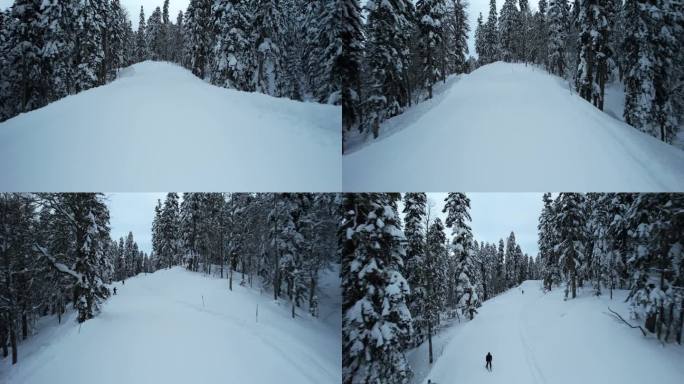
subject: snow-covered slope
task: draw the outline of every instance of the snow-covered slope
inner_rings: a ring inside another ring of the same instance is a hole
[[[569,89],[568,84],[538,68],[521,64],[509,64],[499,62],[484,66],[470,74],[462,76],[428,104],[422,103],[383,124],[380,139],[351,149],[343,159],[343,188],[348,191],[441,191],[445,190],[526,192],[556,190],[591,191],[684,191],[684,151],[653,138],[596,109]]]
[[[78,327],[72,315],[59,327],[55,318],[47,318],[52,324],[20,346],[20,360],[14,368],[7,359],[0,361],[0,383],[14,384],[55,383],[88,384],[211,383],[309,383],[314,384],[339,383],[341,379],[341,354],[339,330],[302,312],[295,320],[290,317],[290,307],[284,302],[275,304],[270,294],[234,285],[234,292],[228,291],[227,280],[207,277],[178,267],[130,279],[123,285],[115,283],[119,293],[106,302],[100,315]]]
[[[341,140],[341,107],[305,103],[214,87],[193,76],[189,71],[169,63],[143,62],[123,70],[118,80],[105,86],[79,93],[0,124],[0,188],[4,191],[153,191],[186,189],[208,191],[338,191],[341,184],[340,144]]]
[[[662,345],[653,338],[644,338],[638,330],[632,329],[608,316],[608,306],[628,319],[628,308],[624,301],[627,291],[617,291],[612,302],[606,295],[597,298],[587,291],[573,300],[563,301],[563,289],[557,289],[548,294],[541,293],[539,281],[527,281],[517,288],[484,303],[475,319],[446,332],[451,338],[431,370],[421,382],[426,384],[428,379],[437,384],[472,383],[533,384],[551,383],[559,384],[594,383],[640,384],[652,382],[656,376],[659,384],[680,384],[684,376],[684,347],[675,345]],[[488,351],[493,355],[493,372],[485,371],[485,356]]]

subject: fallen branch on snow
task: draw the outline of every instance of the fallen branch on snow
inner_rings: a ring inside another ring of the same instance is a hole
[[[608,308],[612,315],[611,316],[617,320],[621,321],[627,325],[632,328],[637,328],[642,332],[643,336],[647,336],[647,334],[645,330],[640,326],[636,325],[636,326],[631,324],[616,312],[614,311],[609,307]]]

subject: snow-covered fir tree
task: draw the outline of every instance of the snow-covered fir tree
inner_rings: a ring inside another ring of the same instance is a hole
[[[405,255],[404,235],[399,226],[399,220],[393,206],[393,198],[388,194],[365,193],[361,194],[345,194],[342,203],[344,217],[341,227],[345,229],[341,236],[342,241],[343,313],[343,383],[378,382],[408,383],[410,371],[403,351],[411,336],[411,315],[406,304],[410,289],[401,272]]]
[[[446,16],[446,4],[444,0],[418,0],[416,4],[416,17],[420,34],[419,40],[420,54],[422,61],[422,72],[420,76],[424,79],[423,86],[428,90],[428,98],[432,98],[432,87],[442,76],[443,66],[439,59],[439,51],[443,44],[442,40],[445,36]]]
[[[453,254],[456,262],[453,303],[463,315],[471,319],[477,311],[476,309],[479,305],[479,299],[477,295],[477,281],[475,277],[476,271],[473,258],[472,246],[473,238],[468,222],[471,220],[469,211],[470,207],[470,200],[464,193],[449,193],[445,200],[445,205],[442,211],[447,214],[445,222],[447,227],[451,229],[452,235],[452,240],[450,246],[450,250]]]
[[[516,0],[504,0],[504,2],[499,19],[499,38],[500,56],[501,60],[508,62],[513,62],[517,60],[518,56],[516,51],[516,47],[518,43],[518,35],[517,30],[520,23],[520,13],[516,5]]]
[[[548,61],[549,69],[552,73],[562,77],[567,72],[566,58],[567,50],[566,52],[567,29],[569,22],[569,13],[567,0],[550,0],[548,14],[548,31],[549,35],[548,44]]]
[[[342,13],[340,38],[342,43],[342,54],[340,58],[339,69],[339,74],[342,80],[342,117],[343,141],[347,136],[349,131],[361,128],[361,109],[360,104],[362,56],[363,50],[363,29],[361,19],[361,10],[358,0],[341,0],[340,6],[344,9]]]

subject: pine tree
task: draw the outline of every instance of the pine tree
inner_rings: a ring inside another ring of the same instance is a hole
[[[413,26],[409,16],[413,10],[413,6],[406,0],[391,2],[380,0],[372,0],[367,3],[368,15],[368,21],[366,25],[368,66],[370,73],[370,84],[366,101],[369,111],[368,122],[376,139],[379,135],[380,123],[386,119],[400,113],[409,102],[410,97],[407,85],[408,51],[407,34]]]
[[[469,213],[470,201],[464,193],[449,193],[446,198],[443,212],[447,213],[446,222],[447,228],[452,228],[452,233],[451,250],[457,263],[454,276],[455,282],[455,290],[454,305],[465,315],[472,319],[477,312],[476,309],[479,305],[479,299],[476,293],[476,288],[477,282],[475,278],[475,269],[471,247],[473,239],[470,227],[467,223],[471,218]]]
[[[117,70],[125,66],[126,62],[125,51],[127,18],[125,12],[121,7],[119,0],[111,0],[108,11],[107,33],[108,39],[107,68],[107,80],[111,81],[115,79]]]
[[[424,317],[424,307],[427,296],[426,287],[427,283],[425,274],[426,254],[425,224],[427,198],[425,193],[407,193],[404,197],[404,233],[407,239],[406,250],[406,256],[404,260],[405,271],[404,276],[412,290],[411,296],[408,297],[407,303],[410,311],[413,316],[414,336],[414,344],[418,345],[423,341],[427,331],[427,321]]]
[[[558,262],[562,267],[567,283],[565,291],[566,300],[570,292],[573,299],[576,298],[576,294],[578,275],[578,271],[581,267],[585,256],[585,249],[583,232],[584,220],[582,213],[582,195],[577,193],[560,193],[558,202],[559,203],[554,220],[558,223],[559,231],[558,244],[555,246],[559,257]]]
[[[339,71],[342,83],[342,118],[343,140],[343,150],[346,143],[346,139],[349,131],[353,129],[362,129],[362,114],[360,105],[361,95],[361,71],[363,52],[363,37],[360,6],[358,0],[341,0],[342,13],[340,37],[342,44],[342,52],[339,63]]]
[[[534,62],[543,66],[548,69],[549,68],[548,59],[548,45],[549,33],[547,11],[547,0],[539,0],[538,7],[538,12],[534,14],[533,18],[534,28],[532,54]]]
[[[223,0],[214,3],[212,11],[216,18],[217,32],[217,41],[213,48],[212,68],[211,73],[212,83],[220,86],[242,90],[250,90],[252,75],[250,71],[254,66],[254,57],[251,46],[251,17],[248,13],[244,2],[240,0]]]
[[[496,61],[500,59],[499,46],[499,29],[496,5],[495,0],[490,0],[490,7],[487,24],[485,24],[484,35],[484,54],[481,60],[482,64],[488,64]]]
[[[642,0],[626,0],[623,9],[626,26],[623,47],[626,57],[625,62],[625,103],[624,116],[627,123],[646,133],[659,138],[666,142],[671,142],[677,129],[678,122],[673,110],[673,86],[669,80],[674,74],[673,60],[678,50],[679,43],[675,37],[675,20],[681,17],[681,7],[676,11],[673,1],[665,0],[654,3]]]
[[[419,42],[420,55],[422,59],[421,67],[422,69],[423,86],[428,90],[428,98],[432,98],[432,87],[443,75],[443,67],[439,59],[439,51],[442,47],[443,43],[442,39],[444,35],[446,5],[443,0],[418,0],[416,4],[416,18],[418,21],[418,29],[420,33]]]
[[[433,361],[432,337],[435,333],[440,321],[440,313],[444,309],[447,287],[445,283],[449,277],[447,271],[448,266],[447,264],[448,252],[445,245],[447,241],[444,227],[440,219],[436,218],[430,226],[427,234],[425,260],[424,266],[425,274],[425,289],[426,299],[423,310],[424,312],[423,318],[427,325],[427,330],[429,361],[430,365]]]
[[[343,201],[344,218],[340,235],[342,241],[343,329],[343,383],[376,382],[408,383],[410,372],[403,351],[411,335],[411,316],[406,304],[406,298],[410,293],[410,288],[401,273],[405,253],[403,245],[404,238],[389,194],[346,194]]]
[[[105,59],[106,45],[106,2],[91,0],[82,0],[77,11],[77,17],[76,22],[78,26],[76,36],[76,57],[75,90],[78,92],[97,86],[102,85],[106,82],[106,63]]]
[[[453,73],[463,73],[467,71],[466,58],[469,52],[468,45],[468,38],[469,26],[466,11],[467,3],[461,0],[454,0],[446,3],[445,25],[442,29],[444,36],[442,39],[444,47],[444,62],[442,71],[442,80],[446,81],[446,75]]]
[[[172,26],[172,31],[171,53],[172,55],[171,60],[176,63],[184,65],[183,55],[185,47],[184,36],[184,31],[185,27],[184,22],[184,16],[183,11],[179,11],[179,13],[176,20],[176,24]]]
[[[283,75],[282,60],[284,52],[279,39],[283,30],[283,16],[277,1],[273,0],[256,0],[256,10],[253,23],[256,27],[254,33],[256,37],[254,41],[256,53],[256,65],[252,72],[254,75],[252,87],[258,92],[277,97],[281,96],[283,85]]]
[[[178,194],[173,193],[168,193],[159,217],[159,255],[162,263],[162,267],[170,268],[170,267],[178,264],[180,254],[179,253],[180,240],[179,235],[179,215]]]
[[[165,48],[164,43],[164,26],[162,20],[162,11],[158,6],[153,12],[147,22],[146,39],[152,60],[162,60],[164,56],[164,52]]]
[[[210,27],[211,27],[211,1],[207,0],[192,0],[187,10],[185,23],[187,34],[187,38],[186,43],[188,47],[188,63],[193,73],[196,76],[203,79],[208,75],[207,71],[213,38]]]
[[[41,60],[43,64],[42,75],[49,80],[48,92],[47,96],[49,101],[56,100],[73,93],[73,65],[74,43],[72,39],[75,10],[74,3],[54,0],[42,2],[41,17],[41,28],[44,32],[43,39],[42,55]]]
[[[172,57],[172,49],[171,45],[172,35],[172,25],[170,20],[169,7],[169,0],[165,0],[163,5],[162,14],[162,34],[161,32],[162,50],[161,59],[165,61],[170,61]]]
[[[519,0],[519,19],[515,35],[517,36],[516,49],[518,59],[526,63],[532,61],[531,52],[531,43],[533,35],[533,22],[532,17],[527,0]]]
[[[566,51],[567,27],[569,23],[569,17],[567,0],[550,0],[548,14],[548,31],[549,35],[548,46],[548,60],[549,70],[555,75],[563,77],[567,71],[566,60]]]
[[[10,94],[14,95],[14,100],[9,100],[16,105],[13,112],[18,113],[29,111],[44,106],[46,102],[46,95],[48,86],[43,75],[40,71],[41,67],[41,54],[43,42],[43,35],[41,25],[41,0],[16,0],[11,9],[11,16],[15,21],[10,25],[14,28],[11,32],[14,41],[10,46],[12,47],[9,53],[9,62],[10,72],[8,76],[11,86]]]
[[[146,35],[147,28],[145,18],[144,9],[141,5],[140,15],[138,29],[136,35],[136,61],[141,62],[147,60],[149,56],[149,52],[147,40]]]
[[[349,0],[333,0],[322,2],[320,14],[314,16],[316,21],[311,28],[309,34],[316,39],[308,44],[313,47],[316,54],[311,56],[317,64],[315,68],[314,75],[317,81],[314,89],[314,93],[318,102],[337,105],[342,103],[340,72],[343,68],[342,57],[343,44],[340,38],[344,28],[340,22],[342,15],[344,3]]]
[[[518,36],[516,32],[520,23],[520,13],[517,8],[515,0],[504,0],[504,4],[502,8],[499,20],[499,36],[501,60],[508,62],[513,62],[518,60],[518,56],[516,50],[517,40]]]
[[[475,33],[475,48],[479,58],[481,59],[485,54],[484,35],[484,29],[485,27],[482,20],[482,13],[479,13],[477,21],[477,25]]]

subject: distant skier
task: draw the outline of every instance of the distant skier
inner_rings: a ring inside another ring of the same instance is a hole
[[[492,371],[492,357],[491,353],[488,352],[487,356],[486,354],[486,369],[489,369],[487,370]]]
[[[113,294],[116,295],[117,293],[117,289],[115,286],[113,289]]]
[[[522,294],[524,294],[524,290],[522,290]]]

